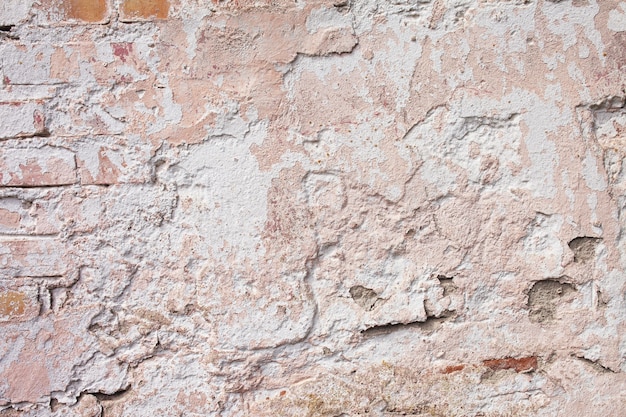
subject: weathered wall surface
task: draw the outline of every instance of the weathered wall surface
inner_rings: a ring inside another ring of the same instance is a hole
[[[0,410],[2,416],[618,416],[626,405],[626,165],[626,2],[617,0],[228,0],[1,0],[0,15]]]

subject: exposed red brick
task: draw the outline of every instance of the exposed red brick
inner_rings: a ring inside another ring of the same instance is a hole
[[[465,367],[465,365],[461,364],[457,365],[453,365],[445,367],[445,368],[440,372],[444,374],[449,374],[451,373],[460,371],[464,369]]]
[[[65,11],[66,18],[80,20],[93,23],[105,21],[108,14],[107,0],[62,0],[62,5]]]
[[[46,133],[45,119],[42,105],[36,102],[6,102],[0,104],[0,120],[3,120],[0,124],[0,139],[25,137],[42,135]]]
[[[22,198],[12,197],[0,198],[0,234],[19,235],[52,235],[58,233],[62,224],[69,218],[79,222],[83,219],[76,207],[85,200],[74,195],[71,190],[61,193],[54,188],[45,193],[37,193],[36,197],[29,192]]]
[[[49,403],[50,393],[58,387],[58,374],[64,372],[65,367],[72,367],[86,352],[86,342],[75,334],[83,329],[84,318],[86,314],[96,314],[86,310],[80,310],[71,315],[63,315],[48,317],[41,320],[45,323],[42,330],[10,331],[8,326],[0,329],[4,339],[15,346],[19,346],[14,360],[7,364],[2,373],[3,383],[2,391],[3,395],[2,399],[10,399],[16,402]],[[33,333],[37,336],[27,337]],[[77,415],[72,412],[67,415]],[[94,414],[79,414],[85,416]],[[19,342],[20,338],[26,342]],[[66,381],[61,379],[62,384]]]
[[[0,226],[7,228],[15,229],[19,227],[21,217],[19,213],[2,208],[0,208]]]
[[[57,276],[64,275],[68,268],[67,260],[58,255],[67,252],[65,247],[59,242],[53,239],[30,238],[26,239],[18,237],[1,241],[0,246],[3,249],[0,252],[0,274],[3,278],[10,277],[38,277]]]
[[[485,366],[493,370],[501,370],[512,369],[518,372],[524,372],[536,370],[538,365],[537,357],[531,356],[532,357],[514,358],[508,358],[496,359],[484,360],[483,363]]]
[[[73,153],[65,149],[44,147],[37,149],[4,149],[0,151],[0,186],[29,187],[72,184],[76,182],[76,165]]]
[[[77,154],[77,164],[80,176],[80,182],[85,185],[90,184],[107,185],[119,183],[142,183],[150,181],[151,175],[148,163],[151,154],[147,147],[134,147],[134,154],[127,153],[128,145],[124,140],[112,140],[107,143],[83,143]]]
[[[25,347],[20,351],[19,359],[13,362],[4,373],[8,386],[4,394],[17,401],[28,401],[35,402],[41,399],[50,392],[50,381],[48,371],[46,367],[46,356],[40,352],[36,343],[27,343]]]
[[[81,183],[86,184],[112,184],[117,183],[121,173],[119,169],[106,154],[104,149],[101,148],[98,154],[98,170],[95,177],[91,176],[89,169],[83,166],[81,170]]]
[[[170,4],[168,0],[124,0],[120,9],[120,16],[122,21],[128,21],[152,19],[154,18],[159,19],[165,19],[168,17]]]
[[[129,56],[133,49],[133,44],[131,43],[112,43],[111,46],[113,50],[113,55],[119,58],[122,62],[126,62],[127,57]]]

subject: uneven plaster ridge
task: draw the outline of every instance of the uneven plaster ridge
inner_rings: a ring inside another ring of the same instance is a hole
[[[0,416],[522,416],[621,415],[626,404],[626,248],[624,242],[626,195],[626,2],[617,0],[206,0],[4,0],[0,6],[0,360]]]

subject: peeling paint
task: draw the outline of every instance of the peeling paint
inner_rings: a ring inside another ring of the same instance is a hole
[[[486,416],[621,415],[626,398],[624,239],[626,112],[625,2],[617,0],[326,1],[54,0],[6,2],[0,5],[0,359],[0,414],[21,416],[296,416],[479,415]]]

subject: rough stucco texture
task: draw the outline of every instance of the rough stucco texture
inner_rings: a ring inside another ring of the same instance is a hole
[[[133,416],[624,416],[626,393],[626,2],[617,0],[230,0],[1,0],[0,13],[0,416]]]

